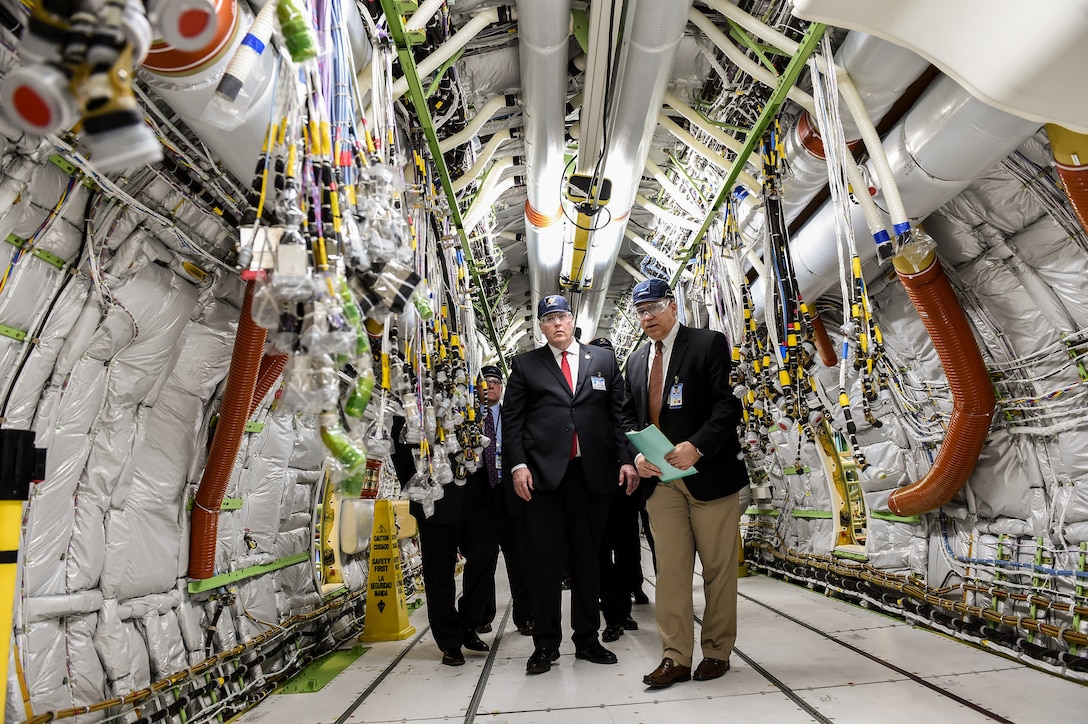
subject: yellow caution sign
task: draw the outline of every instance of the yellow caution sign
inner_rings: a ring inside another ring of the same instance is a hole
[[[364,628],[361,640],[367,642],[402,640],[415,635],[416,629],[408,623],[408,616],[393,503],[388,500],[376,500],[371,542],[368,587]]]

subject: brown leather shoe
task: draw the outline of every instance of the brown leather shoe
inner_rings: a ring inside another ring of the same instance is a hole
[[[691,680],[691,670],[689,666],[682,666],[666,656],[661,662],[657,669],[643,678],[643,683],[652,689],[666,688],[675,683]]]
[[[704,681],[719,678],[731,669],[729,660],[720,660],[712,658],[704,658],[700,663],[693,674],[692,679],[696,681]]]

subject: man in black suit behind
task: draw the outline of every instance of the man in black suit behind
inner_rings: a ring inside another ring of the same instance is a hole
[[[714,679],[726,673],[737,632],[736,617],[739,527],[739,492],[749,483],[737,433],[742,407],[729,387],[730,355],[728,340],[719,332],[689,328],[678,323],[678,310],[667,282],[652,278],[637,284],[631,297],[642,328],[649,340],[629,356],[625,378],[629,395],[628,415],[635,415],[638,430],[655,423],[675,447],[664,457],[669,464],[682,470],[697,466],[698,473],[665,483],[658,480],[661,470],[638,453],[634,461],[643,480],[657,557],[656,619],[663,646],[663,662],[643,680],[651,688],[664,688],[681,681]],[[706,603],[700,637],[703,660],[692,674],[691,668],[694,640],[692,585],[695,553],[701,559]]]
[[[503,464],[515,493],[524,501],[527,562],[536,570],[531,579],[535,649],[526,666],[527,674],[545,673],[558,658],[561,639],[561,581],[564,563],[569,559],[572,584],[572,629],[577,658],[600,664],[616,664],[616,656],[601,645],[597,636],[600,623],[598,552],[610,495],[617,483],[631,495],[639,481],[623,436],[624,382],[614,355],[607,350],[581,345],[573,337],[574,318],[566,298],[551,294],[539,302],[536,315],[548,344],[513,358],[503,408]]]

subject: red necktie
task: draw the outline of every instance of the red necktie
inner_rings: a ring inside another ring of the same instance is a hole
[[[575,389],[571,370],[567,358],[569,352],[564,350],[561,354],[561,370],[573,394]],[[578,446],[577,439],[577,432],[575,431],[572,441],[572,447],[570,453],[570,459],[574,459],[577,455]]]
[[[648,386],[649,419],[652,424],[659,427],[659,417],[662,404],[663,388],[663,372],[662,368],[663,354],[663,344],[660,340],[655,345],[655,356],[651,368]]]

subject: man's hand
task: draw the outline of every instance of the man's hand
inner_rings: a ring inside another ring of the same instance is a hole
[[[699,459],[701,455],[693,444],[687,441],[684,441],[675,446],[674,449],[665,455],[666,462],[680,470],[685,470],[693,466]]]
[[[639,475],[635,467],[629,464],[621,465],[620,472],[619,486],[626,488],[626,495],[630,496],[637,488],[640,482]]]
[[[526,501],[530,501],[532,496],[530,492],[534,489],[532,479],[532,475],[529,469],[526,467],[517,469],[513,473],[513,480],[515,493],[521,498]]]
[[[635,465],[638,473],[641,478],[648,478],[660,476],[661,471],[657,466],[650,462],[640,453],[635,457]]]

